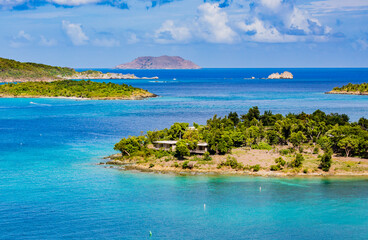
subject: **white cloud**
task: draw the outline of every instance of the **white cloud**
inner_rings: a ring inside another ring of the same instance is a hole
[[[156,42],[161,43],[166,43],[183,42],[187,42],[192,36],[190,31],[188,27],[182,26],[175,26],[174,22],[172,20],[168,20],[163,23],[159,29],[155,31],[155,36]]]
[[[96,39],[92,41],[93,45],[101,47],[115,47],[120,46],[120,42],[118,40],[114,39],[100,38],[102,39]]]
[[[218,4],[205,3],[198,7],[199,15],[197,22],[200,28],[199,31],[203,38],[209,42],[220,43],[232,43],[237,39],[237,34],[227,25],[228,21],[228,17],[226,12],[222,11]]]
[[[225,12],[216,4],[205,3],[199,6],[197,10],[197,14],[195,18],[187,20],[186,24],[179,25],[175,24],[173,20],[167,20],[162,24],[160,28],[156,30],[154,36],[157,43],[185,43],[191,41],[202,41],[214,43],[233,43],[238,39],[238,35],[232,29],[228,24],[229,20],[226,12]]]
[[[236,24],[242,32],[243,30],[243,39],[248,41],[263,42],[272,42],[276,43],[285,42],[312,41],[326,41],[330,35],[332,30],[331,28],[320,23],[318,19],[311,17],[308,11],[298,8],[292,1],[266,0],[260,0],[260,4],[255,4],[254,7],[249,10],[248,14],[244,14],[245,18]]]
[[[31,35],[22,30],[21,30],[15,38],[18,39],[23,39],[29,41],[33,40],[32,39]]]
[[[31,35],[27,33],[23,30],[20,30],[17,35],[13,36],[12,40],[10,42],[10,46],[14,48],[17,48],[25,46],[29,44],[33,39]]]
[[[139,42],[140,40],[135,33],[131,33],[128,38],[127,41],[128,44],[134,44]]]
[[[280,7],[282,2],[282,0],[260,0],[261,4],[266,7],[272,9],[276,9]]]
[[[0,0],[0,7],[5,10],[11,9],[16,6],[23,4],[28,1],[26,0]]]
[[[356,42],[356,44],[359,46],[357,47],[363,50],[367,50],[368,48],[368,41],[365,39],[358,39]]]
[[[70,6],[76,6],[95,3],[101,2],[101,0],[48,0],[49,2],[54,3],[59,5]]]
[[[243,22],[239,23],[239,28],[243,30],[247,35],[246,41],[247,40],[251,40],[257,42],[291,42],[296,41],[296,38],[292,36],[286,35],[281,34],[275,27],[271,26],[265,26],[265,23],[260,20],[256,18],[253,23],[248,25]]]
[[[62,21],[62,27],[63,29],[74,45],[78,46],[83,45],[87,43],[89,39],[83,31],[81,25],[81,24],[70,23],[69,21]]]
[[[39,44],[43,46],[48,46],[48,47],[57,45],[57,41],[54,39],[49,39],[45,38],[42,34],[40,37],[40,41]]]
[[[310,11],[315,14],[320,14],[322,15],[331,13],[336,12],[346,12],[357,11],[368,10],[368,1],[366,0],[323,0],[321,1],[313,1],[308,4],[303,5],[302,7],[309,10]]]

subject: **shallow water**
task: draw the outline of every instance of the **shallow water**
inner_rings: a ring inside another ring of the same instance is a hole
[[[231,111],[245,113],[250,106],[259,106],[261,110],[271,110],[275,113],[304,112],[310,113],[319,108],[327,112],[347,113],[354,122],[363,116],[368,117],[368,96],[324,95],[326,91],[349,82],[357,83],[367,81],[368,69],[292,69],[296,79],[286,80],[243,79],[253,76],[262,77],[282,69],[202,69],[204,70],[128,71],[140,76],[159,76],[162,83],[149,80],[111,80],[119,83],[123,82],[147,89],[161,97],[140,101],[79,101],[64,99],[0,99],[0,239],[102,239],[147,239],[151,230],[153,239],[360,239],[368,237],[368,181],[364,179],[286,179],[250,177],[181,176],[126,172],[95,165],[104,156],[113,153],[112,147],[121,137],[139,134],[143,131],[167,127],[177,121],[203,123],[215,114],[224,115]]]

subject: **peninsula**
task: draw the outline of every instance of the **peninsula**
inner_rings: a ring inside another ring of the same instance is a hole
[[[156,95],[142,89],[133,87],[125,84],[104,83],[83,80],[79,81],[69,80],[58,81],[46,82],[42,81],[34,82],[33,81],[18,83],[9,83],[0,85],[0,97],[3,98],[74,98],[83,99],[106,100],[138,100],[152,97],[156,97]]]
[[[336,87],[331,91],[325,93],[327,94],[338,94],[357,95],[368,95],[368,83],[354,84],[350,83],[341,87]]]
[[[78,72],[74,69],[65,67],[58,67],[41,64],[26,62],[26,63],[8,59],[0,58],[0,82],[21,82],[36,81],[49,82],[68,79],[141,79],[132,74],[108,73],[103,73],[98,71],[90,70],[82,72]],[[155,77],[151,79],[158,79]]]
[[[247,113],[239,116],[236,112],[222,118],[215,116],[207,121],[207,125],[196,125],[190,128],[188,123],[176,123],[169,128],[157,131],[148,131],[145,136],[124,138],[113,148],[121,153],[110,156],[107,164],[114,165],[128,170],[133,169],[146,171],[189,173],[247,174],[252,175],[292,176],[296,175],[309,176],[333,175],[342,176],[368,175],[368,119],[362,118],[356,123],[350,123],[347,114],[327,114],[319,110],[311,114],[304,113],[283,115],[265,111],[263,115],[259,112],[258,107],[252,107]]]
[[[168,56],[163,56],[157,57],[147,56],[143,57],[139,57],[135,59],[131,62],[119,65],[114,68],[121,69],[200,69],[201,67],[188,60],[186,60],[178,56]]]

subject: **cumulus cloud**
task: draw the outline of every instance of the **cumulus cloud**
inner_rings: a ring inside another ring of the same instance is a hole
[[[282,0],[260,0],[262,5],[268,8],[272,9],[276,9],[280,7],[282,3]]]
[[[78,46],[83,45],[87,43],[89,39],[83,31],[81,25],[81,24],[70,23],[69,21],[62,21],[62,27],[65,32],[74,45]]]
[[[156,42],[161,43],[175,43],[180,42],[178,43],[186,42],[190,39],[191,39],[192,35],[189,28],[185,26],[176,26],[172,20],[167,20],[162,24],[160,28],[155,31],[155,36]]]
[[[42,46],[46,46],[48,47],[57,45],[57,41],[54,39],[48,39],[42,35],[40,36],[40,40],[39,44]]]
[[[197,22],[199,26],[199,32],[205,40],[209,42],[220,43],[231,43],[235,41],[237,35],[228,25],[228,17],[226,12],[222,11],[218,4],[205,3],[198,7],[199,15]]]
[[[325,41],[331,32],[331,28],[322,24],[315,18],[311,17],[308,11],[298,8],[292,1],[266,0],[262,0],[256,4],[254,1],[254,5],[246,16],[245,20],[238,23],[238,27],[243,31],[243,37],[245,40],[259,42],[285,42],[308,41]]]
[[[31,35],[27,33],[23,30],[20,30],[17,35],[13,36],[11,41],[10,42],[10,46],[14,48],[17,48],[25,46],[29,44],[33,39]]]
[[[117,40],[116,39],[100,38],[101,39],[96,39],[92,41],[93,45],[101,47],[115,47],[120,46],[120,42]]]
[[[237,35],[228,24],[228,18],[226,13],[221,9],[217,3],[214,4],[206,3],[199,6],[196,18],[188,20],[186,24],[179,25],[175,24],[173,20],[167,20],[162,24],[160,28],[155,31],[155,36],[156,42],[163,43],[185,43],[189,41],[203,41],[215,43],[233,43],[237,39]]]

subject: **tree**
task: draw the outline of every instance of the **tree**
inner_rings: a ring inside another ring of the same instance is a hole
[[[187,123],[174,123],[170,128],[168,131],[169,137],[170,139],[174,140],[179,139],[183,137],[184,133],[188,127],[190,125]]]
[[[234,123],[232,124],[236,127],[240,121],[238,114],[236,112],[232,113],[234,112],[230,112],[228,116],[228,120],[229,119]]]
[[[324,136],[320,137],[317,141],[317,143],[321,146],[322,150],[326,151],[331,148],[333,144],[330,138],[326,136]]]
[[[178,141],[177,141],[176,145],[175,154],[178,159],[182,159],[186,156],[188,156],[190,155],[190,151],[188,147],[187,141],[185,140],[180,140]]]
[[[323,171],[328,172],[331,166],[332,162],[332,151],[327,151],[326,154],[325,152],[321,158],[321,160],[320,167]]]
[[[115,145],[113,149],[121,152],[123,156],[125,155],[130,156],[130,155],[139,151],[141,151],[146,150],[146,146],[148,142],[147,138],[143,136],[138,136],[140,137],[134,137],[124,138],[116,144]]]
[[[297,133],[293,132],[290,136],[289,140],[293,145],[295,147],[300,147],[302,143],[306,141],[306,138],[304,134],[302,133],[304,132],[298,131]]]
[[[297,155],[296,153],[296,157],[291,163],[290,161],[290,166],[294,168],[298,168],[301,167],[304,160],[304,158],[302,154],[298,153]]]
[[[355,138],[351,136],[347,136],[339,141],[337,145],[338,145],[339,148],[344,150],[347,158],[348,157],[349,157],[350,152],[356,150],[358,148],[359,144],[359,139]]]
[[[279,143],[280,139],[278,134],[277,132],[273,130],[270,130],[266,132],[267,140],[270,145],[274,145]]]

